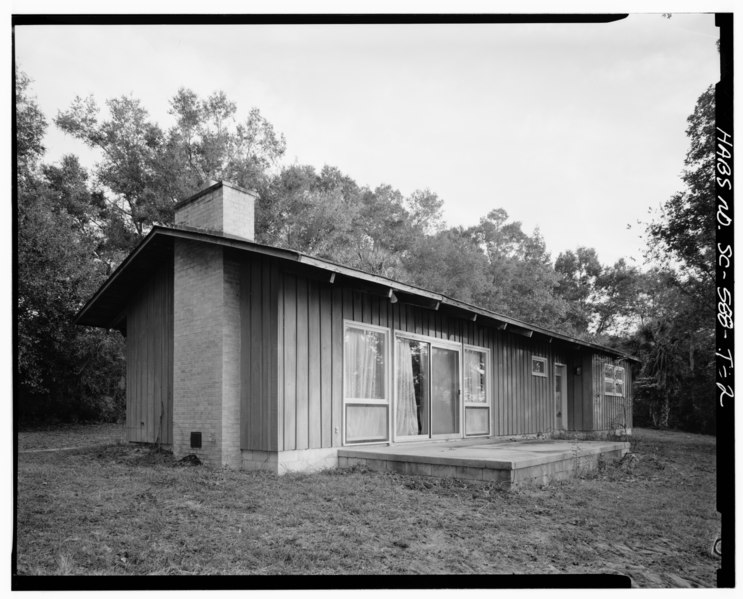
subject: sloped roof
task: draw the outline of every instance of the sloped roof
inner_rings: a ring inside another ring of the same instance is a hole
[[[125,315],[126,306],[132,293],[150,274],[173,259],[173,243],[175,238],[211,244],[255,254],[270,256],[282,262],[297,264],[310,269],[318,269],[357,284],[374,287],[391,291],[400,300],[437,309],[441,307],[459,314],[463,317],[516,331],[529,337],[534,334],[636,361],[637,359],[614,349],[575,338],[531,324],[431,291],[304,254],[298,251],[261,244],[222,234],[210,233],[184,226],[172,227],[154,226],[147,236],[142,240],[79,311],[75,319],[76,324],[108,328],[120,328]]]

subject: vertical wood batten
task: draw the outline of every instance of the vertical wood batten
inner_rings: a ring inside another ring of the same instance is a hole
[[[126,393],[127,441],[172,444],[172,383],[173,379],[172,362],[173,329],[172,324],[173,300],[173,274],[172,263],[159,269],[148,278],[134,294],[127,308],[126,321],[127,330],[126,343]]]
[[[153,353],[157,356],[156,363],[156,367],[153,372],[154,379],[153,384],[153,390],[157,404],[154,410],[153,426],[154,426],[157,442],[164,443],[162,428],[165,404],[163,394],[162,374],[165,366],[165,354],[163,344],[163,339],[164,335],[160,335],[152,339]],[[164,294],[161,283],[157,286],[156,301],[162,303]],[[165,331],[166,323],[164,317],[161,325]]]
[[[145,430],[146,438],[158,441],[158,436],[156,430],[156,424],[158,401],[159,398],[155,397],[155,371],[157,367],[157,357],[154,351],[154,347],[155,335],[148,334],[144,338],[144,344],[147,356],[146,362],[150,367],[144,369],[143,377],[145,386],[144,390],[146,399],[145,406]],[[153,305],[157,300],[157,285],[151,285],[149,289],[149,301],[146,301],[144,307],[144,314],[147,323],[151,323],[153,319]]]
[[[374,324],[372,312],[372,304],[370,296],[367,294],[361,294],[362,316],[361,321],[370,324]]]
[[[518,433],[523,431],[524,398],[523,385],[525,379],[524,374],[523,357],[515,336],[513,334],[511,341],[514,353],[515,363],[515,369],[513,382],[514,384],[514,397],[516,405],[516,418],[513,432]]]
[[[296,395],[297,371],[297,325],[296,278],[291,275],[284,275],[284,387],[285,391],[284,400],[284,449],[291,450],[296,449],[296,417],[297,399]]]
[[[283,377],[279,374],[283,369],[283,362],[279,365],[279,348],[283,343],[281,312],[283,311],[283,299],[280,294],[280,281],[276,266],[272,259],[262,256],[254,256],[249,260],[239,260],[240,316],[240,445],[242,449],[267,451],[280,449],[279,415],[283,399]]]
[[[516,360],[515,391],[515,395],[517,403],[518,415],[515,431],[517,433],[525,432],[524,424],[527,395],[527,391],[524,386],[531,383],[531,372],[528,379],[525,375],[524,356],[518,340],[514,334],[512,341],[514,348]]]
[[[271,266],[268,258],[262,257],[260,262],[261,266],[261,278],[262,284],[260,298],[261,314],[260,323],[261,336],[259,344],[261,355],[261,373],[260,378],[261,382],[260,411],[259,419],[261,423],[261,448],[268,450],[273,448],[271,431],[276,429],[272,424],[272,407],[275,403],[275,398],[271,393],[271,383],[274,370],[272,363],[272,358],[275,354],[272,341],[276,332],[272,319],[272,312],[275,308],[275,303],[271,291]]]
[[[332,389],[333,381],[331,365],[332,361],[332,337],[331,290],[326,286],[322,286],[319,291],[319,300],[320,372],[321,447],[332,447]]]
[[[250,309],[250,340],[251,350],[250,373],[250,412],[248,416],[252,441],[250,445],[250,449],[260,449],[266,446],[264,438],[263,407],[261,399],[264,367],[261,343],[264,333],[263,328],[265,321],[262,312],[262,260],[257,256],[250,265],[251,296]]]
[[[511,371],[512,366],[511,353],[508,348],[504,334],[503,339],[504,378],[504,399],[506,411],[506,417],[504,420],[505,434],[512,434],[513,414],[512,403],[510,400],[513,396],[511,389],[512,374]]]
[[[280,281],[277,267],[273,261],[268,261],[269,294],[264,299],[264,310],[268,311],[267,319],[269,324],[264,342],[269,361],[268,386],[268,396],[266,400],[268,404],[268,450],[279,450],[279,444],[278,372],[279,368],[279,291]]]
[[[296,391],[297,399],[296,422],[296,449],[307,449],[309,445],[309,336],[308,332],[309,320],[308,297],[308,281],[301,277],[297,277],[297,332]]]
[[[284,308],[284,279],[274,266],[273,275],[276,279],[277,313],[277,325],[276,327],[277,335],[277,413],[278,419],[276,424],[277,428],[277,448],[282,451],[285,447],[285,433],[284,429],[285,415],[285,394],[284,390],[285,372],[284,364],[285,358],[285,348],[284,341],[285,337]]]
[[[131,304],[128,309],[127,320],[127,329],[126,348],[127,352],[126,361],[126,428],[127,440],[131,442],[136,441],[134,423],[136,421],[135,408],[136,404],[135,399],[136,395],[134,389],[135,382],[136,348],[134,341],[136,333],[136,323]]]
[[[308,382],[309,388],[308,417],[309,421],[308,442],[310,448],[322,448],[322,423],[321,400],[322,373],[321,352],[320,292],[317,281],[309,281],[308,290],[308,355],[309,361]]]
[[[330,296],[331,300],[330,311],[331,320],[330,324],[331,328],[331,405],[332,446],[340,446],[342,442],[343,379],[343,294],[342,289],[336,286],[331,288]]]
[[[251,299],[252,288],[250,263],[241,265],[239,270],[240,286],[240,353],[242,362],[240,371],[241,383],[241,403],[240,440],[241,448],[250,448],[252,440],[252,417],[250,413],[251,399],[252,362],[251,315]]]
[[[525,393],[523,387],[525,383],[530,382],[531,374],[529,371],[529,380],[524,376],[525,370],[523,353],[515,336],[513,336],[514,349],[516,362],[516,369],[514,381],[515,385],[515,395],[517,406],[517,419],[515,425],[515,433],[525,432],[524,425]]]

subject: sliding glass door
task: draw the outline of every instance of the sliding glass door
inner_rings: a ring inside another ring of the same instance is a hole
[[[397,335],[395,342],[396,359],[395,392],[396,399],[395,424],[395,440],[456,437],[461,436],[460,350],[459,346],[405,335]]]
[[[432,347],[431,352],[432,373],[431,380],[431,394],[432,398],[431,423],[432,436],[437,435],[451,435],[460,433],[460,400],[459,351],[437,347]]]

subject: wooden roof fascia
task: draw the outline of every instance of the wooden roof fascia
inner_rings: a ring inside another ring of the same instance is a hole
[[[275,248],[254,242],[233,237],[230,237],[212,233],[206,233],[195,230],[179,229],[167,227],[155,226],[152,230],[170,237],[183,239],[187,240],[207,242],[239,250],[246,250],[265,255],[290,260],[299,261],[300,254],[293,250],[287,250],[280,248]]]
[[[308,256],[295,251],[300,263],[310,265],[355,279],[359,279],[385,287],[392,288],[395,292],[408,293],[413,295],[422,296],[432,300],[441,302],[445,301],[446,297],[440,294],[380,276],[347,267],[328,261]]]
[[[88,310],[116,281],[121,274],[149,244],[156,234],[155,226],[122,262],[99,288],[96,292],[83,306],[76,314],[73,323],[78,324]]]

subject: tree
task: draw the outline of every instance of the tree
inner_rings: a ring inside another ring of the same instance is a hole
[[[715,223],[715,126],[714,87],[710,86],[699,98],[689,119],[686,132],[690,142],[682,178],[686,188],[673,195],[664,205],[660,217],[649,224],[647,230],[648,256],[662,265],[656,272],[656,289],[653,295],[653,307],[643,327],[633,339],[644,365],[639,374],[639,380],[653,382],[641,390],[640,398],[647,404],[660,403],[668,413],[659,420],[660,425],[679,426],[693,431],[712,432],[714,419],[715,287],[714,279]]]
[[[441,211],[443,207],[443,201],[432,191],[427,189],[423,190],[415,190],[405,202],[409,215],[410,226],[414,229],[423,234],[433,234],[443,229],[443,217]]]
[[[153,223],[167,222],[171,219],[173,198],[160,194],[165,174],[158,171],[155,167],[165,145],[165,136],[159,126],[149,120],[149,115],[139,100],[132,97],[125,96],[107,101],[111,119],[99,122],[99,110],[92,96],[85,99],[77,97],[69,110],[59,113],[55,122],[63,131],[83,141],[91,147],[101,150],[103,158],[96,168],[96,180],[109,193],[108,199],[112,212],[117,212],[124,222],[133,229],[136,238],[141,238]]]
[[[360,242],[355,249],[357,256],[355,264],[360,270],[401,280],[407,277],[403,263],[410,253],[412,236],[409,220],[409,214],[405,207],[405,201],[401,193],[388,185],[380,185],[375,190],[363,189],[361,194],[359,209],[356,215],[354,226],[362,233]]]
[[[28,179],[36,168],[39,160],[44,152],[43,139],[47,126],[46,120],[34,98],[30,94],[30,79],[24,72],[17,70],[15,83],[16,127],[16,146],[18,185],[22,186],[28,184]]]
[[[244,123],[236,123],[236,105],[222,92],[216,92],[203,101],[191,90],[181,88],[171,102],[170,112],[176,119],[176,125],[166,132],[152,120],[139,99],[128,96],[107,100],[108,118],[102,119],[94,98],[76,98],[69,109],[58,113],[55,122],[62,130],[101,152],[102,159],[95,169],[95,181],[108,210],[106,219],[108,231],[105,237],[111,246],[120,250],[119,258],[147,233],[153,224],[172,224],[174,203],[214,180],[224,179],[245,187],[260,188],[266,182],[266,172],[283,154],[286,145],[283,136],[276,133],[270,123],[254,107]]]
[[[698,99],[694,111],[687,119],[688,125],[686,131],[690,144],[684,163],[686,167],[682,176],[686,189],[675,194],[663,205],[661,217],[647,226],[649,253],[656,261],[667,266],[682,265],[687,278],[712,284],[715,274],[714,262],[715,248],[715,146],[716,142],[714,86],[710,86]]]
[[[402,280],[412,280],[405,263],[411,261],[411,254],[419,241],[441,229],[441,200],[431,191],[415,191],[407,198],[389,186],[382,185],[373,190],[358,186],[355,181],[334,167],[324,166],[319,173],[310,165],[291,165],[267,181],[261,190],[257,216],[257,233],[259,241],[294,249],[338,262],[368,272]]]
[[[34,100],[28,94],[29,79],[21,73],[16,80],[16,117],[18,158],[17,215],[18,234],[17,257],[17,310],[18,358],[16,375],[19,393],[16,398],[22,420],[61,418],[116,418],[123,406],[123,393],[118,384],[123,374],[123,355],[120,335],[80,329],[73,324],[74,315],[82,304],[102,281],[105,271],[101,262],[95,260],[95,250],[100,241],[91,225],[98,216],[86,187],[86,175],[75,159],[66,156],[60,166],[41,165],[43,149],[42,140],[46,122]]]
[[[603,267],[595,280],[595,300],[592,307],[593,315],[591,327],[592,333],[597,339],[609,333],[626,333],[638,327],[642,310],[644,275],[636,268],[628,265],[624,259],[620,259],[613,266]]]
[[[265,186],[261,195],[258,229],[260,241],[305,252],[320,257],[342,262],[346,254],[352,251],[353,221],[357,210],[358,190],[352,181],[342,176],[337,170],[326,167],[318,175],[313,167],[296,165],[285,169]]]
[[[635,402],[636,421],[638,426],[648,425],[666,427],[676,427],[695,432],[714,433],[714,329],[696,308],[682,288],[675,283],[673,272],[657,268],[650,271],[642,280],[643,319],[639,327],[624,343],[622,348],[641,359],[641,366],[636,373]]]
[[[263,117],[258,108],[252,108],[244,122],[238,123],[236,119],[237,105],[228,99],[224,92],[219,91],[202,100],[191,90],[182,87],[171,100],[169,113],[176,118],[177,125],[169,131],[169,147],[187,192],[196,189],[212,180],[223,179],[253,189],[261,187],[269,171],[285,153],[286,144],[284,136],[276,132],[272,124]]]
[[[477,226],[469,228],[468,232],[485,256],[487,263],[488,288],[481,298],[482,305],[495,311],[529,322],[538,322],[544,326],[564,330],[565,302],[555,294],[559,279],[553,268],[543,239],[537,229],[531,236],[522,230],[521,223],[517,221],[510,222],[507,212],[502,209],[495,209],[482,218]]]
[[[596,299],[596,282],[602,271],[602,267],[594,248],[580,247],[574,252],[569,250],[560,254],[555,262],[555,271],[561,276],[557,291],[558,295],[566,300],[569,306],[566,317],[575,334],[588,334],[593,315],[593,310]]]
[[[406,257],[403,264],[408,274],[408,282],[449,296],[465,302],[483,305],[489,289],[488,264],[484,255],[470,234],[461,228],[453,228],[441,231],[431,236],[420,236],[416,238],[412,250]]]
[[[107,389],[106,396],[113,399],[118,391],[110,386],[122,377],[121,342],[110,339],[115,335],[100,331],[84,330],[74,325],[74,316],[84,300],[91,295],[102,280],[102,274],[92,261],[96,241],[80,232],[74,218],[56,204],[57,193],[42,179],[35,185],[24,188],[19,194],[18,253],[18,372],[21,394],[21,412],[26,419],[44,413],[60,415],[67,411],[71,417],[96,414],[95,403],[102,397],[91,396],[85,386],[95,386]],[[95,370],[86,369],[86,363],[97,365]]]

